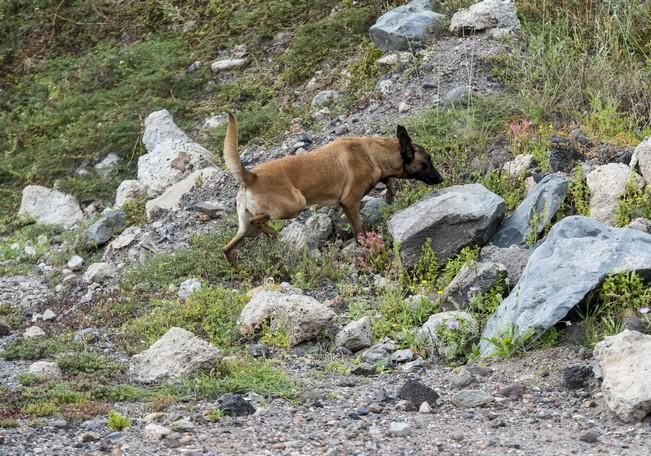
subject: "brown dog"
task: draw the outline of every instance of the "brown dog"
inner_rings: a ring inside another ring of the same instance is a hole
[[[249,171],[241,163],[238,151],[237,120],[230,114],[224,145],[224,157],[229,170],[241,184],[236,197],[239,228],[236,235],[223,249],[228,260],[232,261],[233,251],[244,237],[252,237],[262,232],[271,235],[278,233],[266,223],[271,219],[287,219],[295,217],[307,206],[316,205],[336,207],[341,206],[351,224],[355,237],[362,231],[360,212],[361,198],[381,181],[385,182],[391,178],[417,179],[431,185],[442,182],[442,177],[433,166],[430,155],[421,147],[413,143],[404,127],[397,126],[397,138],[365,137],[341,138],[304,155],[283,157],[256,166]]]

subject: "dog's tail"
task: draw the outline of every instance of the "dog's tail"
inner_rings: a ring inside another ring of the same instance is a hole
[[[227,166],[232,175],[238,180],[240,184],[251,185],[255,180],[255,174],[251,173],[242,165],[238,151],[238,132],[237,121],[235,117],[232,113],[228,113],[228,124],[224,144],[224,155]]]

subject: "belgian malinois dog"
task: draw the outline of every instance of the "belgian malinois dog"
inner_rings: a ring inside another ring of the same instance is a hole
[[[238,230],[236,235],[223,249],[227,260],[232,263],[234,251],[243,238],[256,236],[261,232],[270,235],[277,235],[276,231],[266,223],[271,219],[288,219],[296,217],[305,207],[315,205],[335,207],[341,206],[352,227],[355,236],[362,232],[360,213],[361,198],[380,182],[386,183],[391,178],[419,180],[429,185],[439,184],[443,179],[434,167],[430,155],[419,145],[413,144],[405,128],[397,126],[397,138],[379,137],[354,137],[342,138],[303,155],[284,157],[260,164],[248,171],[242,164],[238,152],[238,131],[236,118],[230,112],[224,145],[225,161],[229,170],[241,184],[236,197],[238,220]]]

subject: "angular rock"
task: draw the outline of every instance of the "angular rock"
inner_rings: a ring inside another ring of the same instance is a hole
[[[390,435],[397,437],[404,437],[410,435],[411,431],[409,424],[404,422],[398,421],[392,421],[390,424],[389,431]]]
[[[250,402],[244,399],[242,395],[238,394],[223,394],[217,401],[219,409],[226,415],[236,417],[250,415],[255,413],[256,409]]]
[[[414,357],[414,353],[411,349],[407,348],[407,349],[398,350],[394,352],[391,356],[391,361],[394,363],[403,363],[407,362],[412,361]]]
[[[377,375],[378,371],[374,365],[364,361],[357,364],[359,365],[354,366],[352,370],[351,369],[351,374],[355,375],[364,376],[372,376]]]
[[[179,209],[181,200],[183,196],[191,191],[219,172],[218,168],[209,167],[194,172],[168,188],[159,196],[146,202],[145,209],[149,220],[166,211],[174,211]]]
[[[211,155],[209,151],[190,139],[183,131],[176,126],[170,113],[164,109],[151,113],[145,120],[145,129],[142,140],[148,152],[138,158],[138,180],[154,194],[160,193],[192,172],[204,168],[208,163]]]
[[[338,346],[344,347],[354,352],[370,347],[372,343],[371,322],[369,317],[367,316],[350,323],[340,330],[335,339],[335,345]]]
[[[651,182],[651,136],[645,140],[639,143],[634,150],[633,155],[633,162],[637,162],[639,166],[641,173],[646,182]],[[632,162],[631,167],[634,166]]]
[[[518,154],[511,160],[505,163],[502,167],[511,177],[516,178],[520,176],[525,174],[526,172],[531,166],[533,162],[533,155],[529,154]]]
[[[651,235],[651,220],[643,218],[635,218],[625,227],[628,228],[643,232]]]
[[[30,338],[43,337],[47,334],[39,327],[37,326],[31,326],[24,331],[23,336],[25,338]]]
[[[299,252],[305,250],[308,245],[308,230],[304,225],[297,221],[293,221],[281,230],[279,236],[279,241],[285,244],[293,250]]]
[[[372,228],[376,227],[382,222],[383,214],[383,208],[387,207],[388,205],[385,198],[377,197],[372,197],[367,200],[364,204],[360,212],[362,219],[364,223],[367,227]]]
[[[77,255],[73,255],[67,263],[67,267],[73,271],[78,271],[82,268],[84,263],[84,259]]]
[[[469,348],[473,340],[477,338],[479,330],[478,324],[476,320],[470,313],[459,311],[448,311],[431,315],[427,321],[422,327],[419,332],[429,342],[436,353],[444,358],[449,359],[454,357],[455,352]],[[467,342],[467,347],[448,346],[448,342],[437,335],[437,328],[444,326],[450,331],[464,331],[464,338]]]
[[[471,6],[468,8],[459,10],[452,17],[449,29],[451,33],[476,32],[496,28],[507,30],[518,30],[520,27],[520,22],[518,18],[515,4],[509,0],[484,0]]]
[[[315,299],[305,295],[287,294],[271,291],[261,291],[254,295],[241,312],[238,322],[238,329],[242,335],[251,336],[267,322],[269,322],[271,332],[286,331],[292,345],[312,339],[321,334],[335,317],[335,313],[329,308]]]
[[[227,209],[225,205],[217,201],[202,201],[190,206],[194,210],[200,212],[206,215],[211,218],[217,218],[223,215],[226,210]]]
[[[178,327],[172,327],[169,331],[145,351],[132,357],[129,364],[129,374],[137,381],[141,383],[152,383],[164,380],[174,380],[190,374],[198,369],[214,362],[219,356],[219,350],[209,343],[197,337],[190,332]]]
[[[380,365],[387,366],[391,363],[391,357],[396,348],[393,343],[377,343],[364,351],[361,355],[361,360],[374,366]]]
[[[116,191],[115,204],[115,208],[120,208],[128,202],[137,200],[145,196],[146,192],[146,188],[137,180],[125,180],[121,182]]]
[[[400,247],[400,254],[403,264],[408,267],[414,266],[420,257],[424,243],[429,242],[441,265],[448,259],[457,254],[463,247],[472,243],[483,245],[494,233],[505,214],[506,204],[502,198],[489,191],[480,184],[454,186],[433,192],[409,207],[394,214],[388,221],[388,228],[394,240]]]
[[[609,275],[614,273],[651,270],[651,235],[632,230],[612,228],[586,217],[572,216],[562,220],[553,227],[546,239],[532,254],[519,282],[488,321],[482,335],[481,352],[485,356],[494,352],[494,347],[485,339],[496,336],[513,324],[521,334],[529,328],[543,330],[549,328],[566,316],[568,312]]]
[[[446,92],[442,99],[442,103],[446,106],[458,104],[461,105],[466,105],[472,95],[472,89],[466,85],[462,84],[453,88]]]
[[[11,333],[11,328],[8,322],[4,319],[0,319],[0,337],[4,337],[10,335]]]
[[[98,262],[90,265],[87,269],[83,276],[83,280],[87,283],[91,283],[95,282],[99,283],[107,281],[112,279],[116,277],[118,273],[116,266],[114,264],[106,262]]]
[[[416,380],[408,380],[401,388],[399,392],[399,396],[401,399],[409,401],[418,409],[422,403],[427,402],[430,406],[435,405],[440,395],[433,389]]]
[[[191,422],[188,418],[181,418],[170,425],[171,430],[177,432],[193,432],[196,428],[195,424]]]
[[[121,158],[115,153],[111,152],[112,153],[107,154],[105,158],[98,163],[94,165],[95,170],[97,171],[99,175],[105,178],[112,174],[116,169]]]
[[[56,319],[56,314],[50,309],[46,309],[43,314],[42,319],[45,321],[50,321]]]
[[[464,265],[450,283],[444,290],[441,301],[441,305],[444,310],[467,310],[475,297],[480,293],[488,292],[498,281],[506,278],[507,274],[506,268],[500,264],[489,262],[472,262]],[[436,299],[436,295],[432,295],[429,299]]]
[[[590,207],[590,213],[592,217],[601,222],[611,225],[615,225],[618,201],[621,196],[625,195],[627,183],[631,180],[637,187],[642,188],[645,183],[641,177],[625,164],[617,163],[610,163],[596,168],[586,175],[587,185],[591,192]]]
[[[109,210],[103,213],[99,220],[92,224],[84,233],[83,237],[85,245],[89,247],[98,247],[107,243],[114,235],[119,234],[125,226],[127,219],[127,214],[123,210],[117,209]]]
[[[159,425],[155,423],[148,423],[144,428],[144,433],[145,437],[156,440],[161,440],[172,432],[169,428]]]
[[[614,336],[607,337],[596,345],[594,349],[594,357],[599,363],[603,376],[602,389],[606,403],[610,409],[622,420],[628,422],[640,420],[651,412],[651,389],[649,385],[649,374],[651,370],[651,358],[649,354],[651,350],[651,336],[642,334],[635,331],[625,330]]]
[[[491,243],[499,247],[508,247],[512,245],[524,246],[531,236],[535,240],[551,220],[563,203],[568,190],[568,179],[550,173],[542,179],[529,193],[525,199],[504,223],[492,239]]]
[[[83,220],[84,215],[76,199],[70,195],[38,185],[28,185],[23,190],[21,203],[18,214],[20,216],[27,216],[32,218],[39,223],[49,225],[58,225],[68,229],[73,227]]]
[[[201,283],[197,278],[192,278],[186,280],[180,284],[178,292],[178,297],[184,300],[188,298],[191,294],[201,288]]]
[[[453,396],[452,400],[453,404],[459,407],[465,408],[478,407],[489,404],[494,401],[493,396],[486,392],[481,390],[462,390]]]
[[[483,247],[480,252],[479,259],[480,262],[491,262],[499,264],[505,267],[508,279],[510,284],[516,284],[519,280],[531,253],[530,250],[514,246],[506,248],[501,248],[490,244]]]
[[[429,0],[413,0],[406,5],[400,6],[383,14],[369,30],[370,37],[378,48],[387,51],[410,51],[427,45],[433,34],[442,32],[446,19],[445,15],[433,12],[433,6],[439,7],[438,2],[433,2]]]
[[[469,370],[464,368],[459,375],[455,376],[452,380],[452,385],[456,388],[464,388],[475,382],[476,379],[474,374]]]
[[[319,242],[326,240],[330,237],[334,230],[334,226],[330,217],[325,214],[318,213],[308,218],[305,223],[308,237],[308,246],[315,248],[318,247]]]
[[[28,372],[41,378],[51,379],[58,378],[62,377],[62,371],[56,363],[44,361],[36,361],[30,365]]]
[[[562,382],[564,387],[568,389],[578,389],[586,387],[590,380],[594,375],[590,366],[582,365],[577,366],[571,366],[563,369],[562,376]]]

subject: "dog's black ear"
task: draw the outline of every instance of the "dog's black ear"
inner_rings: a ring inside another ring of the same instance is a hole
[[[403,160],[405,164],[409,164],[414,160],[415,156],[415,152],[412,143],[411,139],[408,134],[406,130],[403,126],[399,125],[397,127],[397,136],[399,140],[400,153]]]

